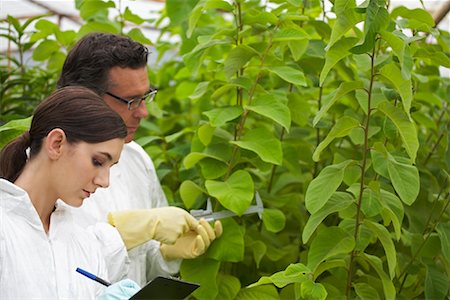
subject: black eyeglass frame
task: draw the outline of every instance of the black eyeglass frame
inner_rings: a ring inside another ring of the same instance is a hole
[[[104,93],[112,97],[117,100],[127,104],[128,110],[132,110],[137,109],[140,105],[142,101],[146,101],[148,103],[152,102],[154,100],[158,90],[153,88],[150,88],[148,92],[147,92],[141,97],[134,98],[130,100],[125,99],[110,92],[105,91],[107,92]]]

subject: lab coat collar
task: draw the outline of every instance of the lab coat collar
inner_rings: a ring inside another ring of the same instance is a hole
[[[35,228],[43,231],[43,226],[38,214],[29,197],[28,193],[24,190],[16,185],[5,179],[0,179],[0,207],[6,212],[11,212],[19,216],[23,216],[29,224]],[[12,197],[15,200],[11,200]],[[6,196],[9,195],[10,197]]]

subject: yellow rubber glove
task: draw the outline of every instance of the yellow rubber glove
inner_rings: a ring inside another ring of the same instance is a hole
[[[223,230],[222,225],[220,221],[216,221],[214,225],[214,230],[206,220],[202,218],[200,220],[196,230],[192,230],[182,235],[173,245],[161,244],[160,250],[163,256],[167,260],[171,260],[180,258],[185,259],[191,259],[204,254],[212,242],[222,234]]]
[[[180,236],[190,231],[196,231],[199,224],[197,220],[186,211],[180,208],[174,207],[163,207],[161,208],[135,210],[131,210],[112,212],[108,214],[108,222],[117,228],[128,250],[153,239],[168,244],[174,244]]]

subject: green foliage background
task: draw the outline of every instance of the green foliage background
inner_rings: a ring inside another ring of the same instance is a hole
[[[440,76],[439,67],[450,68],[450,36],[448,32],[436,29],[432,17],[424,9],[390,8],[386,0],[368,0],[358,5],[353,0],[333,0],[332,11],[323,12],[324,2],[316,0],[229,1],[213,0],[168,0],[158,20],[145,20],[129,9],[108,1],[79,1],[75,2],[85,23],[78,32],[61,30],[55,24],[38,17],[36,22],[20,22],[12,17],[1,24],[2,35],[19,47],[19,59],[1,55],[1,114],[0,141],[2,145],[27,128],[33,107],[54,89],[55,82],[68,49],[86,32],[101,31],[127,35],[154,48],[157,63],[149,69],[150,81],[159,90],[156,102],[149,105],[151,117],[142,124],[137,140],[153,159],[170,204],[192,209],[203,208],[208,197],[212,200],[215,211],[227,209],[242,217],[223,219],[224,233],[201,258],[182,261],[181,278],[202,284],[193,296],[198,299],[448,299],[450,270],[449,164],[450,156],[448,142],[450,80]],[[255,191],[260,194],[265,208],[262,217],[241,214],[254,202]],[[158,41],[149,41],[138,27],[146,24],[154,25],[162,31]],[[33,50],[33,59],[40,65],[30,66],[23,59],[23,52]],[[109,17],[112,9],[120,13],[114,18]],[[125,23],[135,25],[130,31]],[[167,42],[167,35],[177,42]]]

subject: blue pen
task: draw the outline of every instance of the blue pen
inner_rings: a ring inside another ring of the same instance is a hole
[[[111,284],[111,283],[92,274],[80,268],[77,268],[76,271],[89,278],[102,284],[106,286],[110,286]]]

